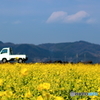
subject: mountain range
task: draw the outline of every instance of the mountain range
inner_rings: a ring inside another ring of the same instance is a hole
[[[14,54],[26,54],[28,58],[28,61],[26,62],[46,62],[51,60],[54,61],[58,60],[71,62],[88,61],[93,61],[93,63],[100,63],[100,45],[98,44],[91,43],[84,41],[69,42],[61,43],[46,43],[37,45],[31,44],[19,44],[9,43],[11,42],[3,43],[1,40],[0,43],[0,50],[5,47],[11,47],[13,51]]]

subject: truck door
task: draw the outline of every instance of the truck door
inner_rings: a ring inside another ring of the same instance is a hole
[[[3,60],[1,59],[6,58],[7,59],[9,55],[8,49],[2,49],[0,53],[0,60]]]

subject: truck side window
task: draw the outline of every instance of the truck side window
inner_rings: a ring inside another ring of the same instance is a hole
[[[1,54],[6,53],[7,53],[7,49],[3,49],[5,50],[2,50]]]

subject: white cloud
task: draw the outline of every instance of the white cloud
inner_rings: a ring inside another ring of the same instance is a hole
[[[89,16],[89,14],[88,13],[84,11],[80,11],[72,15],[68,15],[67,12],[61,11],[57,11],[59,12],[53,12],[46,22],[49,23],[54,22],[58,22],[58,21],[66,23],[78,22],[81,21],[85,18]]]
[[[97,21],[95,19],[91,18],[87,20],[88,25],[89,24],[94,23]]]
[[[67,22],[73,22],[80,21],[84,18],[88,16],[89,14],[84,11],[80,11],[75,14],[67,16],[66,17],[64,21]]]
[[[63,11],[59,11],[57,12],[53,12],[46,22],[49,23],[58,21],[62,21],[67,15],[67,13]]]

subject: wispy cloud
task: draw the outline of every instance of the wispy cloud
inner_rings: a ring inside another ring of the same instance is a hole
[[[97,22],[96,21],[96,19],[91,18],[87,20],[88,25],[89,24]]]
[[[56,11],[58,12],[53,12],[49,18],[48,18],[46,22],[48,23],[57,22],[70,23],[84,21],[82,20],[86,18],[90,15],[88,13],[84,11],[80,11],[74,14],[70,15],[67,14],[67,12],[61,11]]]
[[[86,18],[89,14],[87,12],[83,11],[80,11],[75,14],[66,16],[65,20],[63,21],[66,22],[75,22],[80,21],[84,18]]]
[[[49,18],[48,17],[47,23],[49,23],[59,21],[63,21],[63,19],[65,19],[67,15],[67,13],[63,11],[59,11],[57,12],[53,12]]]

